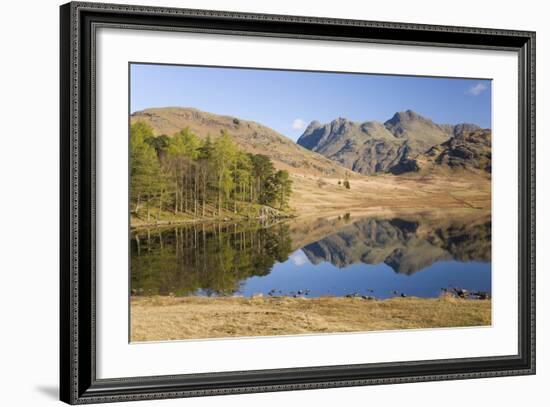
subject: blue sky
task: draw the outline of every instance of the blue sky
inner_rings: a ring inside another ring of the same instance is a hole
[[[201,67],[166,65],[131,64],[131,112],[151,107],[163,107],[172,106],[191,107],[218,114],[229,115],[258,122],[274,129],[295,141],[313,119],[325,123],[341,116],[359,122],[374,120],[383,122],[392,117],[395,112],[410,109],[439,123],[474,123],[486,128],[491,127],[491,80],[357,74]]]

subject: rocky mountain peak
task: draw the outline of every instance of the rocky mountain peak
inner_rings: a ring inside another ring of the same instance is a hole
[[[305,133],[311,132],[312,131],[317,128],[321,127],[322,125],[319,121],[315,120],[313,120],[306,128],[304,132]]]
[[[461,134],[464,132],[473,132],[481,129],[478,125],[470,123],[459,123],[461,124],[453,125],[443,125],[439,126],[441,127],[448,132],[450,136],[456,136]]]
[[[391,131],[395,133],[402,134],[402,133],[406,127],[418,125],[425,125],[431,127],[437,127],[432,120],[425,117],[411,110],[404,111],[395,113],[393,117],[385,122],[384,125]]]
[[[357,123],[342,117],[337,118],[326,124],[322,124],[317,121],[312,122],[297,142],[301,146],[321,154],[330,159],[354,171],[366,174],[381,172],[401,173],[420,170],[415,158],[424,154],[430,149],[441,145],[449,140],[465,133],[478,131],[479,127],[474,124],[464,123],[453,125],[440,125],[410,109],[404,111],[396,112],[390,119],[383,123],[372,121]],[[441,149],[447,148],[443,145]]]

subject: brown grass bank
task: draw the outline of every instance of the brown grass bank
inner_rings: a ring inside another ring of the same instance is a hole
[[[134,296],[131,300],[131,341],[153,341],[232,337],[285,335],[315,333],[348,332],[419,328],[486,326],[491,324],[491,300],[466,300],[451,298],[426,299],[416,298],[396,298],[384,300],[364,300],[360,298],[327,297],[315,298],[262,297],[256,298],[230,297],[219,298],[189,297],[182,298],[164,297],[141,298]]]

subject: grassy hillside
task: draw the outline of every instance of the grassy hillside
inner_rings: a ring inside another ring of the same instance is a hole
[[[283,169],[293,173],[305,174],[313,176],[344,177],[346,169],[333,161],[298,145],[286,137],[267,127],[252,121],[243,120],[238,118],[210,113],[191,108],[169,107],[165,108],[152,108],[133,113],[131,117],[131,124],[141,120],[153,128],[155,135],[166,135],[170,136],[187,127],[198,136],[204,139],[208,134],[214,139],[220,135],[222,130],[226,130],[232,137],[234,142],[241,148],[250,153],[267,155],[278,169]]]

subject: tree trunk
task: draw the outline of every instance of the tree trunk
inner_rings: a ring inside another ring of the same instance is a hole
[[[141,252],[139,236],[136,232],[135,237],[137,249],[137,255],[140,256]]]
[[[185,208],[185,212],[187,212],[188,208],[188,178],[186,175],[184,178],[184,186],[183,190],[185,195],[184,196]]]
[[[198,199],[197,194],[198,190],[197,185],[198,184],[197,179],[197,174],[195,170],[194,177],[194,215],[196,218],[197,214],[197,201]]]
[[[206,176],[207,175],[203,174],[203,192],[202,215],[204,218],[205,214],[206,198],[207,192],[206,187],[207,189],[206,182]]]
[[[162,207],[163,193],[165,191],[161,190],[159,198],[159,212],[157,218],[159,220],[160,220],[160,216],[162,211]]]
[[[174,213],[177,214],[178,212],[178,194],[177,185],[176,183],[176,188],[174,196]]]
[[[147,220],[149,223],[150,219],[150,198],[149,196],[146,202],[147,216]]]
[[[176,165],[175,172],[175,196],[174,213],[177,214],[178,212],[178,190],[179,192],[178,183],[178,174],[177,167]]]
[[[141,194],[138,193],[138,194],[135,210],[136,215],[137,215],[139,210],[141,198]]]

